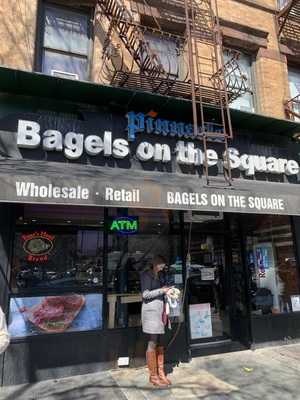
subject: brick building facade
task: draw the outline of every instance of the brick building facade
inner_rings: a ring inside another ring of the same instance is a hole
[[[299,193],[300,171],[300,60],[298,26],[299,1],[289,0],[77,0],[0,0],[0,304],[6,313],[11,343],[5,354],[0,356],[0,374],[2,386],[96,371],[118,366],[119,357],[128,357],[130,367],[143,364],[146,339],[141,330],[140,306],[142,301],[139,277],[157,254],[166,258],[166,281],[181,290],[184,300],[172,317],[172,326],[165,336],[169,362],[187,361],[199,355],[250,348],[258,344],[300,338],[300,198]]]
[[[253,91],[253,108],[255,113],[281,118],[286,118],[284,103],[294,97],[290,90],[288,70],[293,68],[297,69],[297,54],[278,38],[278,23],[277,16],[280,5],[277,0],[264,0],[248,1],[229,0],[218,2],[219,14],[224,43],[226,47],[236,49],[247,56],[247,61],[251,70],[251,87]],[[41,29],[43,29],[43,2],[34,1],[20,2],[15,0],[8,3],[4,0],[1,3],[1,18],[4,22],[1,27],[1,36],[2,40],[0,52],[1,65],[12,68],[29,71],[44,72],[41,65],[40,54],[42,44]],[[91,40],[88,58],[88,71],[87,80],[98,83],[101,66],[101,51],[105,33],[105,24],[101,24],[101,20],[94,18],[94,5],[92,1],[70,1],[68,5],[63,2],[48,2],[54,4],[88,14],[91,33]],[[130,4],[131,9],[135,9],[134,4]]]

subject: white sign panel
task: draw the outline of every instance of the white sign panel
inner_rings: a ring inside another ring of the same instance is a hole
[[[207,281],[211,281],[215,279],[215,272],[214,268],[202,268],[201,271],[201,279]]]
[[[211,312],[210,303],[205,303],[201,304],[194,304],[189,306],[190,327],[191,335],[191,339],[198,339],[203,338],[212,337],[212,327]]]
[[[291,297],[292,311],[300,311],[300,295],[291,295],[293,296],[289,296]]]

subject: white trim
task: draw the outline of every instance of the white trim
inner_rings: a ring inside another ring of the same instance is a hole
[[[68,79],[80,80],[79,79],[79,75],[75,73],[72,73],[64,71],[55,70],[51,70],[51,75],[53,76],[60,77],[64,77]]]

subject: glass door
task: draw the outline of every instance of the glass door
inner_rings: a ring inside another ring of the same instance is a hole
[[[188,215],[185,218],[186,244],[190,254],[191,260],[188,270],[188,306],[190,333],[190,339],[192,343],[221,340],[230,337],[230,331],[229,316],[226,292],[228,285],[228,277],[226,271],[225,258],[223,215],[218,213],[211,214],[197,213],[195,216]]]

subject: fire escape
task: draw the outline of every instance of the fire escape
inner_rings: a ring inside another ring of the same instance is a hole
[[[282,7],[277,16],[278,26],[278,35],[281,42],[288,47],[296,57],[300,57],[300,0],[286,0],[282,2]],[[298,94],[284,103],[285,110],[286,114],[289,119],[300,119],[300,87],[299,89],[299,94]]]
[[[233,137],[229,107],[229,103],[247,91],[246,78],[242,75],[237,61],[238,53],[232,55],[231,59],[224,64],[221,32],[218,21],[216,0],[138,0],[134,1],[124,0],[97,0],[98,10],[95,17],[106,26],[106,36],[103,47],[101,77],[102,82],[113,86],[130,88],[179,98],[190,99],[192,103],[194,135],[203,141],[204,151],[209,141],[218,141],[224,145],[225,157],[228,157],[228,140]],[[167,54],[161,55],[153,48],[148,38],[150,34],[158,38],[166,39],[176,43],[177,55],[181,62],[176,71],[172,66],[172,60],[166,63]],[[207,119],[205,108],[214,109],[214,123]],[[231,171],[229,167],[224,172],[226,183],[231,184]],[[208,164],[204,163],[204,171],[209,185]],[[172,29],[172,25],[181,28],[177,30]],[[163,25],[162,20],[169,23]]]

